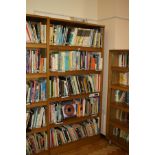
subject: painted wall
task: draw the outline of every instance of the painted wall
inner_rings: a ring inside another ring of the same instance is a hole
[[[102,117],[102,122],[101,133],[105,135],[106,135],[106,114],[107,100],[108,80],[108,66],[109,50],[112,49],[128,49],[129,47],[129,0],[98,0],[98,23],[101,24],[105,25],[105,48],[104,53],[105,51],[104,58],[104,73],[103,92],[103,103],[102,112],[103,110]]]
[[[68,18],[68,16],[72,16],[82,18],[88,18],[96,21],[97,17],[97,0],[27,0],[26,3],[26,12],[30,14],[39,14],[53,17],[62,18]],[[65,16],[60,16],[60,15],[64,15]],[[53,15],[54,14],[56,15]]]

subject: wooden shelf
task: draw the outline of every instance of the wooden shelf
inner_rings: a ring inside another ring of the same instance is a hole
[[[70,51],[77,50],[81,51],[96,52],[102,52],[103,48],[89,47],[75,46],[67,46],[63,45],[65,46],[61,45],[50,45],[50,50],[61,51]]]
[[[41,78],[46,78],[47,76],[47,74],[45,73],[29,73],[27,74],[26,75],[26,79],[30,79]]]
[[[46,48],[46,44],[38,43],[26,43],[26,48]]]
[[[118,89],[124,91],[128,91],[129,90],[129,86],[117,84],[112,84],[111,87],[113,89]]]
[[[113,126],[121,129],[128,132],[129,131],[129,127],[128,122],[122,122],[118,120],[111,120],[110,124]]]
[[[112,142],[113,143],[122,148],[126,151],[128,152],[129,150],[129,143],[127,142],[125,142],[125,140],[121,138],[117,137],[113,135],[110,135],[109,138]]]
[[[129,112],[129,107],[126,103],[112,102],[111,105],[112,109],[113,108],[119,109],[125,112]]]
[[[65,97],[60,97],[50,98],[49,101],[54,102],[59,101],[60,102],[61,101],[70,100],[78,98],[83,98],[88,97],[93,94],[98,94],[99,97],[101,95],[100,92],[95,92],[93,93],[86,93],[74,95],[72,95]]]
[[[89,116],[77,117],[68,118],[64,120],[63,121],[63,122],[59,124],[50,124],[50,128],[61,127],[59,126],[65,125],[72,124],[87,120],[88,119],[90,119],[98,117],[100,115],[93,115],[95,116],[91,115],[93,116]]]
[[[36,15],[32,14],[26,14],[26,18],[30,18],[39,19],[47,19],[47,17],[45,16]]]
[[[26,108],[29,109],[36,107],[47,106],[48,104],[48,102],[46,101],[41,101],[37,102],[34,102],[26,105]]]
[[[124,72],[129,72],[129,68],[127,67],[118,67],[114,66],[111,68],[113,71]]]
[[[129,52],[129,50],[127,49],[114,49],[109,51],[115,54],[128,54]]]
[[[53,71],[48,73],[50,74],[48,75],[53,76],[63,76],[66,75],[64,76],[69,75],[79,75],[92,74],[99,74],[103,71],[91,70],[75,70],[77,71],[73,70],[75,71],[71,71],[59,72],[53,72]]]
[[[93,142],[99,140],[100,136],[100,134],[99,134],[97,135],[96,135],[89,137],[82,138],[76,141],[75,141],[61,145],[60,145],[57,147],[51,147],[50,151],[51,155],[54,154],[56,154],[59,153],[57,154],[64,153],[64,151],[66,151],[71,148],[77,148],[77,146],[86,145],[84,144],[90,143],[91,140]]]
[[[47,127],[42,127],[40,128],[34,128],[29,132],[25,133],[28,135],[34,134],[35,133],[47,131]]]

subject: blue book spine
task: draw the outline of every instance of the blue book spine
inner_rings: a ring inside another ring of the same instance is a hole
[[[46,99],[46,80],[43,80],[41,83],[41,100],[45,101]]]
[[[69,53],[70,52],[66,51],[65,56],[65,71],[68,71],[69,69]]]

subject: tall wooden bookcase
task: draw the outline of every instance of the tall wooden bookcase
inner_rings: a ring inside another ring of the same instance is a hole
[[[26,20],[29,21],[36,22],[40,22],[46,25],[46,43],[26,43],[26,49],[39,49],[43,51],[44,51],[44,56],[46,59],[46,72],[42,73],[27,73],[26,75],[26,79],[27,81],[32,80],[34,80],[42,78],[46,80],[46,100],[42,101],[34,102],[31,103],[26,105],[26,109],[32,109],[36,107],[45,107],[46,122],[46,126],[44,127],[38,128],[34,128],[32,129],[28,132],[25,134],[29,135],[40,132],[47,132],[48,145],[48,149],[38,153],[36,153],[41,155],[48,154],[56,154],[64,151],[71,147],[76,147],[77,145],[81,145],[87,141],[89,141],[97,139],[100,135],[92,136],[93,137],[88,137],[56,147],[51,147],[50,142],[50,129],[64,125],[75,124],[73,123],[78,123],[85,120],[98,117],[101,118],[98,120],[101,120],[102,99],[103,81],[103,66],[104,62],[102,61],[102,70],[77,70],[60,72],[56,71],[50,71],[50,54],[54,51],[59,51],[57,52],[66,51],[76,51],[97,52],[101,53],[101,57],[104,61],[103,55],[104,57],[104,46],[103,42],[104,38],[104,26],[102,25],[93,24],[73,21],[61,19],[51,18],[43,16],[33,15],[27,14],[26,16]],[[78,98],[84,98],[94,94],[94,93],[98,93],[99,98],[100,100],[99,111],[97,115],[69,118],[64,120],[62,124],[58,124],[50,123],[50,103],[53,102],[58,102],[75,99]],[[86,75],[90,75],[93,74],[99,74],[101,78],[100,83],[100,90],[99,92],[87,93],[83,93],[75,95],[70,95],[66,97],[51,97],[50,99],[49,90],[49,85],[50,79],[49,81],[50,76],[58,77],[59,76],[69,76]],[[54,24],[81,28],[90,29],[97,29],[101,31],[102,43],[102,47],[91,47],[80,46],[58,45],[51,45],[50,42],[50,29],[53,25]],[[100,127],[101,125],[101,121],[100,123]]]
[[[110,50],[109,53],[109,71],[108,76],[109,74],[108,81],[108,95],[107,114],[107,136],[110,141],[118,145],[127,151],[128,151],[129,147],[129,74],[129,50],[123,49],[119,49],[121,50]]]

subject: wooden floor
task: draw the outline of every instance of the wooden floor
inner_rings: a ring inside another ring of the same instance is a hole
[[[103,137],[102,137],[97,140],[98,141],[88,142],[87,144],[83,144],[83,146],[78,146],[78,144],[76,148],[68,149],[68,151],[67,152],[59,153],[57,154],[60,155],[127,155],[129,154],[125,152],[118,147],[112,144],[110,145],[107,140]]]

